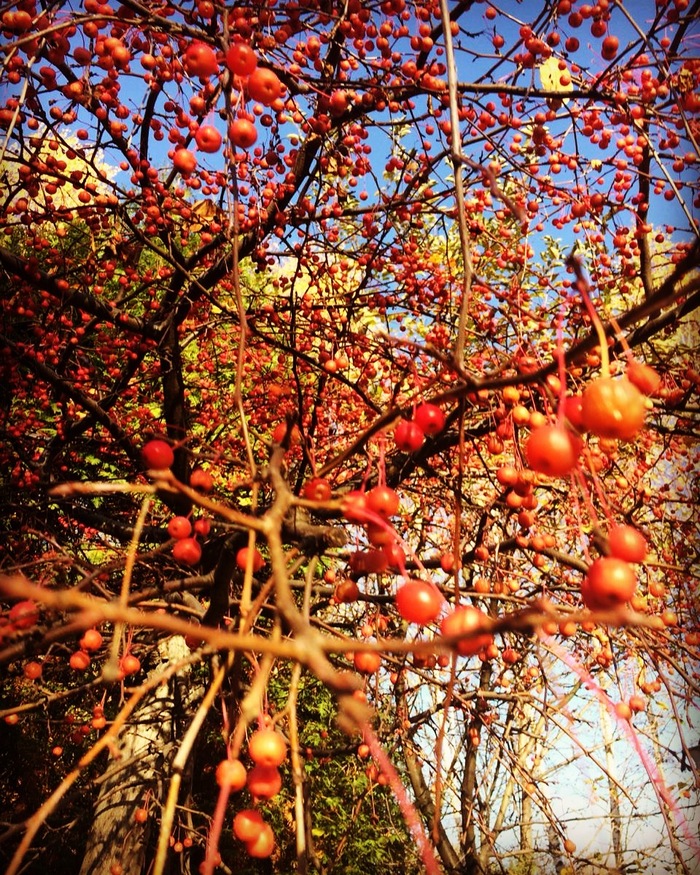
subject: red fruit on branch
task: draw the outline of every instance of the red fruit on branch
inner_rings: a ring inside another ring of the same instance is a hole
[[[256,765],[248,772],[247,779],[247,788],[253,797],[269,799],[278,794],[282,786],[282,777],[276,766],[269,767],[260,765]]]
[[[141,669],[141,660],[133,654],[127,653],[122,656],[119,665],[124,676],[129,676],[138,673]]]
[[[584,431],[583,415],[582,408],[582,396],[579,394],[565,396],[559,407],[559,412],[576,431],[580,432]]]
[[[244,42],[234,42],[230,46],[226,53],[225,57],[226,65],[232,74],[239,76],[248,76],[253,73],[257,65],[257,55],[250,45]]]
[[[661,378],[657,371],[650,366],[643,363],[632,360],[627,365],[625,373],[630,382],[634,384],[643,394],[650,396],[654,396],[658,391],[661,385]]]
[[[10,610],[8,616],[10,623],[17,629],[29,629],[37,624],[39,617],[39,610],[37,604],[31,600],[23,600],[14,604]]]
[[[607,538],[611,555],[626,562],[641,563],[646,557],[648,548],[645,536],[634,527],[629,525],[617,525],[610,528]]]
[[[257,838],[265,824],[261,814],[257,809],[244,809],[236,814],[233,820],[232,828],[234,834],[239,840],[247,843],[253,841]]]
[[[274,850],[275,846],[275,840],[272,828],[269,824],[264,824],[256,838],[251,841],[246,843],[246,850],[249,856],[255,858],[264,859],[270,857]]]
[[[218,130],[212,125],[206,124],[199,127],[195,135],[195,140],[200,151],[207,153],[216,153],[221,147],[222,141],[222,137]]]
[[[195,538],[191,537],[185,537],[175,543],[172,549],[172,553],[175,560],[187,565],[194,565],[198,563],[201,558],[202,552],[201,546]]]
[[[196,520],[193,525],[194,531],[202,537],[206,537],[209,533],[211,529],[211,523],[209,519],[203,517]]]
[[[248,743],[248,754],[256,764],[264,766],[280,766],[287,757],[287,742],[281,734],[273,729],[261,729],[252,734]]]
[[[539,473],[554,477],[561,477],[567,475],[576,465],[579,452],[578,441],[566,427],[555,425],[543,425],[532,432],[525,446],[525,455],[529,466]]]
[[[296,446],[300,444],[301,440],[301,433],[299,427],[296,425],[292,425],[290,433],[289,427],[287,422],[284,421],[277,424],[272,433],[272,441],[275,443],[282,444],[288,437],[288,442],[289,446]]]
[[[432,583],[416,579],[412,579],[401,586],[396,592],[395,601],[397,609],[401,617],[408,622],[423,625],[434,621],[439,616],[445,600],[438,587]]]
[[[353,656],[353,662],[356,670],[364,674],[373,674],[377,672],[381,665],[381,655],[373,651],[356,651]]]
[[[475,634],[484,629],[484,626],[488,619],[482,611],[470,605],[463,605],[456,608],[442,620],[440,630],[442,635],[449,638],[457,638],[455,646],[460,655],[474,655],[489,646],[493,642],[493,637],[490,633],[482,631],[481,634]]]
[[[89,655],[84,650],[79,650],[73,653],[72,653],[69,659],[69,664],[72,669],[76,671],[84,671],[89,667],[91,660]]]
[[[219,68],[216,51],[212,47],[205,43],[200,41],[196,41],[189,45],[185,51],[183,58],[183,65],[187,73],[191,76],[206,77],[214,75],[218,72]]]
[[[96,629],[87,629],[79,642],[81,649],[87,651],[94,651],[99,650],[103,643],[103,635]]]
[[[208,472],[201,468],[195,468],[190,475],[190,486],[193,488],[205,493],[210,492],[213,487],[213,476]]]
[[[246,87],[248,93],[251,99],[260,103],[265,106],[269,106],[281,95],[282,87],[279,78],[270,68],[256,67],[247,80]]]
[[[368,516],[367,493],[360,490],[353,490],[345,494],[342,500],[342,507],[343,513],[346,519],[353,522],[366,523]]]
[[[250,551],[248,547],[244,547],[239,549],[236,555],[236,565],[242,570],[246,569],[248,561],[248,556]],[[256,547],[253,551],[252,566],[253,573],[255,573],[262,569],[265,563],[265,559]]]
[[[617,607],[630,601],[635,593],[637,583],[636,574],[629,563],[613,556],[596,559],[591,565],[581,585],[581,592],[584,605],[593,610],[602,610]]]
[[[232,143],[239,148],[248,149],[253,146],[257,139],[257,130],[254,124],[246,118],[238,118],[229,124],[228,129],[229,138]]]
[[[440,432],[445,427],[446,418],[444,413],[441,408],[434,404],[428,403],[424,403],[416,407],[413,417],[413,420],[426,435],[434,435]]]
[[[412,420],[401,420],[394,430],[394,440],[398,449],[404,452],[410,453],[418,450],[422,446],[425,437],[424,433],[418,424]]]
[[[170,537],[179,540],[189,537],[192,531],[192,526],[189,519],[183,516],[175,516],[169,521],[167,529]]]
[[[360,594],[360,590],[356,582],[349,579],[341,581],[335,588],[334,593],[334,600],[339,604],[353,603],[357,600]]]
[[[185,177],[191,176],[197,165],[197,160],[194,154],[190,151],[184,148],[177,148],[174,153],[173,158],[173,167],[177,170]]]
[[[36,661],[28,661],[23,667],[23,673],[26,678],[30,680],[35,680],[42,676],[42,664]]]
[[[247,770],[241,761],[237,759],[223,759],[218,765],[216,769],[215,776],[218,786],[227,788],[232,792],[237,792],[245,787],[247,778]]]
[[[314,501],[326,501],[331,498],[332,492],[329,481],[325,478],[313,478],[304,485],[302,493],[304,498]]]
[[[385,547],[391,544],[395,540],[395,535],[391,526],[387,522],[377,523],[370,521],[366,525],[367,538],[370,544],[375,547]]]
[[[375,513],[387,519],[396,514],[399,508],[399,497],[395,490],[385,485],[383,486],[374,486],[367,494],[367,507]]]
[[[610,61],[616,57],[619,49],[619,39],[613,35],[607,35],[603,41],[601,49],[601,54],[604,59]]]
[[[637,387],[625,377],[617,378],[600,378],[590,383],[584,391],[582,399],[582,418],[585,429],[599,437],[630,441],[637,435],[643,426],[646,412],[645,399]]]
[[[147,442],[142,449],[142,457],[147,468],[155,470],[164,470],[170,468],[174,462],[174,454],[172,448],[165,440],[155,439]]]

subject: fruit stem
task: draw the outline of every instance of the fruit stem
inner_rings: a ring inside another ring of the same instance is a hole
[[[557,344],[558,374],[560,382],[557,416],[557,424],[561,425],[564,417],[566,390],[566,362],[564,348],[563,331],[564,309],[562,306],[557,322]]]
[[[634,360],[634,354],[627,341],[625,336],[620,327],[619,324],[614,316],[610,316],[609,320],[621,344],[623,350],[628,360]]]
[[[604,327],[592,302],[589,293],[590,285],[584,275],[579,259],[573,254],[568,257],[566,264],[576,274],[576,289],[580,294],[586,306],[594,328],[597,334],[600,347],[601,369],[602,378],[610,378],[609,357],[607,339]]]

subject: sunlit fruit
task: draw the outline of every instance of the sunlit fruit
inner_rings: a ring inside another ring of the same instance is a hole
[[[244,842],[250,842],[256,839],[265,823],[260,813],[257,809],[244,809],[235,815],[232,826],[234,835],[240,840]]]
[[[175,516],[169,521],[167,529],[170,536],[171,537],[178,540],[189,537],[192,531],[192,526],[189,519],[183,516]]]
[[[326,501],[331,498],[332,492],[329,481],[325,478],[315,477],[310,480],[304,485],[302,493],[304,498],[314,501]]]
[[[172,553],[174,558],[179,562],[189,565],[194,565],[198,563],[202,554],[202,550],[200,545],[196,539],[192,537],[187,537],[177,541],[173,546]]]
[[[628,703],[630,710],[634,713],[638,713],[642,712],[646,710],[646,700],[641,696],[636,694],[629,697]]]
[[[254,124],[246,118],[238,118],[229,124],[228,129],[229,140],[236,146],[243,149],[248,149],[253,146],[257,139],[257,130]]]
[[[413,420],[426,435],[434,435],[440,432],[444,428],[446,420],[445,414],[439,406],[427,402],[417,406],[414,412]]]
[[[608,544],[611,555],[627,562],[639,563],[644,562],[647,554],[647,542],[643,534],[633,526],[620,524],[611,527],[608,533]]]
[[[249,855],[254,858],[264,859],[269,857],[274,850],[275,846],[274,834],[270,825],[265,823],[255,839],[246,843],[246,850]]]
[[[87,629],[85,632],[79,642],[81,649],[88,651],[94,651],[99,650],[103,643],[103,635],[96,629]]]
[[[207,44],[200,41],[196,41],[189,45],[185,51],[183,58],[183,65],[187,73],[192,76],[207,77],[218,73],[218,62],[215,50]]]
[[[254,797],[263,798],[272,798],[279,792],[282,786],[282,778],[278,769],[274,766],[270,767],[256,764],[248,773],[247,778],[247,787],[249,791]]]
[[[342,501],[342,511],[346,519],[353,522],[366,522],[368,518],[367,492],[357,490],[352,490],[344,495]]]
[[[584,604],[592,610],[601,610],[613,608],[625,604],[631,600],[636,589],[637,581],[635,571],[629,563],[613,556],[598,558],[592,563],[581,585],[581,593]]]
[[[496,478],[499,483],[504,486],[513,486],[519,481],[519,472],[513,465],[502,465],[496,472]]]
[[[650,366],[640,362],[633,360],[626,365],[625,373],[628,379],[645,395],[652,396],[657,393],[661,385],[662,380],[657,371]]]
[[[138,673],[141,669],[141,663],[138,657],[131,653],[125,653],[120,660],[120,668],[123,674],[126,676],[132,675]]]
[[[335,117],[339,117],[347,110],[348,104],[348,97],[345,91],[339,90],[335,90],[330,96],[328,105],[331,115]]]
[[[257,764],[265,766],[280,766],[287,757],[287,742],[281,734],[273,729],[260,729],[252,734],[248,743],[248,753],[252,760]]]
[[[170,468],[174,462],[174,454],[172,448],[166,441],[159,439],[154,439],[147,442],[142,448],[142,457],[147,468],[155,470],[164,470]]]
[[[381,655],[373,651],[356,651],[353,656],[353,662],[356,670],[364,674],[373,674],[377,672],[381,664]]]
[[[619,378],[600,378],[590,383],[585,389],[582,399],[582,417],[585,428],[599,437],[630,441],[636,436],[643,426],[646,410],[644,397],[634,384],[625,377]]]
[[[604,59],[609,61],[614,59],[618,53],[619,45],[619,39],[613,35],[607,35],[603,41],[601,48],[601,54]]]
[[[398,612],[403,619],[410,623],[424,624],[432,622],[440,615],[444,602],[444,598],[438,587],[432,583],[416,579],[410,579],[397,590],[395,600]]]
[[[205,124],[199,127],[195,134],[195,140],[200,151],[207,153],[215,153],[220,149],[222,142],[222,137],[219,131],[213,125]]]
[[[272,442],[280,444],[287,442],[289,446],[296,446],[300,444],[301,440],[301,433],[297,425],[293,425],[289,431],[289,426],[286,421],[282,421],[273,429],[272,436]]]
[[[533,470],[551,477],[558,477],[565,476],[575,467],[578,457],[578,449],[575,438],[567,428],[559,425],[545,425],[533,430],[525,446],[525,455],[529,465]]]
[[[457,560],[454,553],[450,551],[443,553],[440,557],[440,566],[443,571],[450,574],[454,572],[458,568],[460,563]]]
[[[272,70],[262,67],[257,67],[249,76],[246,85],[247,91],[251,99],[260,103],[266,106],[270,106],[281,94],[282,89],[280,81],[276,74]]]
[[[579,393],[565,397],[559,405],[559,412],[576,431],[580,432],[584,430],[582,403],[582,397]]]
[[[493,639],[491,634],[483,631],[479,634],[475,634],[482,630],[488,618],[482,611],[470,605],[463,605],[456,608],[442,620],[440,628],[442,636],[458,639],[455,646],[460,655],[474,655],[489,645]]]
[[[173,165],[175,169],[179,171],[182,175],[186,177],[193,173],[197,165],[197,159],[193,152],[184,148],[177,148],[174,153],[173,158]]]
[[[366,499],[368,508],[375,513],[385,518],[391,517],[396,514],[399,508],[399,497],[395,490],[385,485],[378,485],[369,490]]]
[[[226,53],[225,57],[226,65],[233,74],[239,76],[249,76],[255,69],[257,65],[257,57],[255,51],[246,42],[234,42],[230,46]]]
[[[71,654],[69,660],[69,664],[71,668],[77,671],[85,671],[89,666],[91,661],[89,656],[85,651],[79,650]]]
[[[632,716],[632,712],[629,706],[626,702],[620,702],[615,704],[615,713],[618,718],[624,720],[630,720]]]
[[[394,440],[398,449],[404,452],[410,453],[419,450],[423,443],[425,438],[424,433],[417,423],[412,420],[401,420],[396,427],[394,431]]]
[[[215,776],[218,786],[227,788],[232,792],[237,792],[245,787],[247,778],[247,770],[241,761],[237,759],[224,759],[217,765]]]

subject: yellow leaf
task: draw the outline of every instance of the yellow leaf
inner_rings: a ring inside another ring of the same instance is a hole
[[[539,74],[542,88],[547,91],[563,93],[572,91],[574,87],[570,72],[565,62],[552,56],[550,56],[539,65]]]

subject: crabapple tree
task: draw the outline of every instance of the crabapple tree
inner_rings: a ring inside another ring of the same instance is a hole
[[[614,869],[692,873],[699,859],[693,698],[698,686],[698,516],[692,496],[698,467],[699,121],[698,0],[496,2],[432,0],[122,0],[10,0],[0,10],[0,144],[3,211],[0,221],[0,600],[2,857],[8,871],[129,872],[472,873]]]

